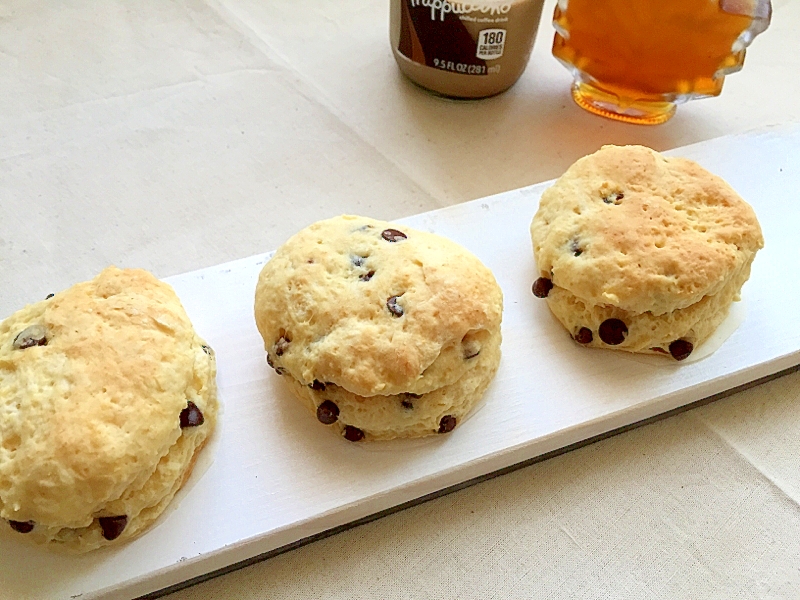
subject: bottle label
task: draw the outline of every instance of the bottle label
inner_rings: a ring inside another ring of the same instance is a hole
[[[491,60],[500,58],[503,54],[506,32],[504,29],[485,29],[480,32],[478,39],[476,57],[486,60]]]
[[[488,75],[500,72],[500,64],[487,64],[487,61],[495,61],[503,57],[507,36],[508,13],[511,9],[511,3],[495,3],[478,4],[451,2],[444,0],[401,0],[401,13],[398,51],[414,62],[443,70],[470,75]]]

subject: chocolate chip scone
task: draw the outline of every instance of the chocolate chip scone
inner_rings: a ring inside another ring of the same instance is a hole
[[[198,454],[214,427],[217,413],[214,354],[194,330],[173,289],[143,270],[121,270],[111,267],[89,282],[81,283],[16,312],[0,324],[0,516],[20,537],[42,544],[83,552],[132,539],[156,520],[188,477]]]
[[[340,432],[348,440],[417,437],[451,431],[467,414],[484,393],[495,374],[500,360],[502,293],[490,270],[464,248],[440,236],[362,217],[343,216],[313,224],[288,240],[264,267],[260,275],[255,298],[255,314],[269,363],[321,422]]]
[[[540,277],[533,285],[533,294],[546,300],[552,312],[579,344],[643,353],[670,355],[681,361],[710,336],[727,315],[732,302],[737,300],[757,251],[763,247],[763,237],[754,211],[725,181],[685,158],[666,158],[643,146],[607,147],[577,161],[542,196],[531,226],[534,256]]]

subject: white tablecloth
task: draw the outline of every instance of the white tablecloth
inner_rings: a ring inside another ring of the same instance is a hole
[[[6,0],[0,8],[0,316],[91,276],[107,265],[144,267],[163,277],[274,249],[303,225],[344,212],[393,219],[557,177],[574,160],[606,143],[639,143],[663,150],[718,136],[800,120],[800,0],[778,1],[770,29],[752,44],[743,71],[728,77],[721,97],[684,104],[668,124],[650,128],[614,123],[582,112],[569,98],[570,74],[550,56],[552,0],[548,2],[530,66],[516,86],[501,96],[472,103],[435,98],[401,77],[388,46],[388,0],[199,0],[81,1]],[[796,372],[731,397],[457,492],[171,595],[172,600],[278,598],[800,598],[800,373]]]

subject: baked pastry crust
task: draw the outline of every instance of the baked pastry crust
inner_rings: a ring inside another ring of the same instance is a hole
[[[334,403],[339,411],[337,420],[330,427],[343,434],[348,425],[358,428],[373,440],[418,437],[422,437],[439,432],[444,418],[449,417],[460,423],[481,399],[496,373],[500,359],[500,333],[496,332],[483,347],[472,368],[454,382],[423,394],[402,393],[390,395],[359,396],[333,384],[327,384],[324,389],[302,384],[292,377],[284,378],[294,394],[315,414],[322,402],[329,401]]]
[[[304,402],[321,403],[330,392],[322,393],[321,386],[342,391],[350,400],[376,411],[384,398],[404,394],[423,395],[458,384],[479,363],[478,354],[499,358],[502,293],[490,270],[464,248],[440,236],[362,217],[343,216],[316,223],[301,231],[279,248],[260,274],[255,297],[255,316],[271,365],[291,379]],[[365,429],[370,439],[423,434],[410,427],[389,423],[373,427],[380,419],[359,419],[345,424]],[[431,419],[422,409],[415,409],[414,418],[423,423]],[[497,366],[482,368],[489,384]],[[477,399],[467,394],[463,398],[464,407],[470,407]],[[345,407],[341,405],[342,419],[337,427],[344,424]],[[425,433],[435,433],[435,429],[425,426]],[[367,414],[354,408],[352,415]]]
[[[631,351],[667,352],[670,343],[682,338],[696,346],[708,338],[725,316],[747,278],[756,253],[763,245],[763,236],[754,211],[725,181],[685,158],[666,158],[643,146],[604,146],[601,150],[576,162],[543,194],[530,231],[539,276],[553,283],[547,301],[554,314],[575,338],[582,327],[594,333],[588,344]],[[607,344],[598,336],[601,323],[610,318],[623,320],[628,330],[623,342]]]
[[[78,284],[43,301],[25,307],[0,323],[0,516],[12,524],[31,523],[33,528],[22,537],[36,542],[83,551],[134,538],[157,518],[189,475],[198,452],[214,428],[217,412],[214,353],[196,333],[173,289],[143,270],[122,270],[110,267],[88,282]],[[30,331],[41,332],[40,345],[20,343]],[[194,406],[192,416],[187,413],[190,403]]]

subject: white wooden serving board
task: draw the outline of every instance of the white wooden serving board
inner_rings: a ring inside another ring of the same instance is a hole
[[[214,440],[177,502],[148,534],[123,547],[77,557],[54,554],[19,543],[5,528],[0,528],[0,595],[11,598],[130,598],[175,585],[418,498],[784,370],[800,362],[800,124],[702,143],[671,152],[694,159],[725,178],[757,209],[767,244],[757,257],[744,291],[745,319],[718,350],[703,360],[683,365],[666,359],[659,364],[623,353],[579,348],[564,332],[530,290],[534,275],[528,228],[545,183],[406,219],[406,224],[450,237],[476,253],[494,272],[505,294],[503,357],[499,371],[481,407],[452,433],[426,440],[352,444],[327,431],[283,388],[279,377],[265,364],[263,348],[251,314],[255,284],[266,254],[170,278],[197,329],[217,351],[219,391],[225,408]]]

